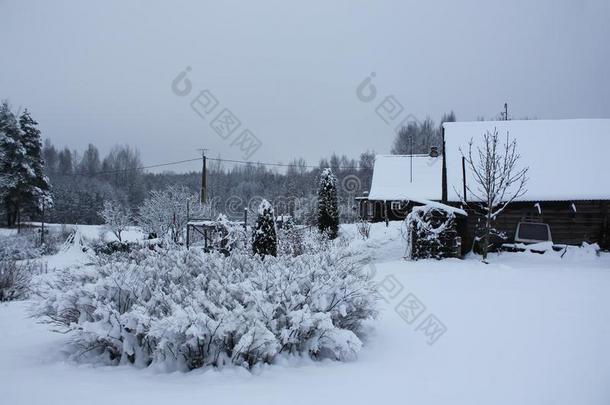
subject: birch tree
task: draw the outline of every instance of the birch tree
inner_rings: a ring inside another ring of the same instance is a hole
[[[517,150],[517,143],[515,139],[511,139],[507,131],[505,142],[502,144],[498,131],[494,128],[493,132],[487,131],[484,135],[481,143],[475,146],[473,139],[470,140],[467,155],[460,149],[474,182],[466,183],[466,190],[469,195],[469,200],[474,201],[470,205],[484,217],[482,253],[485,262],[490,246],[490,236],[493,230],[493,223],[497,216],[512,202],[526,193],[528,167],[519,167],[521,157]],[[457,192],[463,203],[467,205],[466,197]]]

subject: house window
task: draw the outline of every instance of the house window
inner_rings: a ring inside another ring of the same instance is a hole
[[[392,201],[391,204],[391,210],[394,212],[400,211],[404,211],[405,210],[407,205],[405,202],[401,201]]]
[[[373,202],[369,201],[366,204],[367,212],[367,216],[369,217],[373,217],[374,213],[374,207]]]

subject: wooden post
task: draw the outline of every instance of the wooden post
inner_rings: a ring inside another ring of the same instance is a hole
[[[190,226],[187,222],[186,231],[186,243],[187,251],[190,247]]]
[[[45,221],[44,216],[45,210],[44,212],[45,206],[44,201],[43,199],[42,205],[42,209],[41,228],[41,247],[44,243],[44,231],[45,231],[44,227]]]
[[[384,210],[384,214],[386,227],[390,226],[389,225],[388,210],[387,205],[387,201],[384,201],[383,204]]]
[[[447,173],[446,156],[445,133],[445,129],[443,124],[441,125],[442,145],[442,198],[441,196],[442,203],[446,204],[448,199],[447,186]]]
[[[462,156],[462,165],[463,185],[463,198],[464,202],[467,202],[467,198],[466,194],[467,192],[466,173],[466,160],[464,156]]]

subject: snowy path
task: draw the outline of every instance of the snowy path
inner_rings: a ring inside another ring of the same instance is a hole
[[[161,404],[182,402],[236,404],[327,404],[413,403],[419,404],[610,404],[610,257],[564,261],[559,258],[511,254],[497,259],[498,264],[486,266],[473,260],[426,261],[414,263],[391,261],[377,265],[379,280],[391,275],[405,287],[395,298],[384,304],[384,315],[375,324],[375,332],[356,362],[348,363],[300,361],[296,364],[268,366],[252,374],[240,369],[168,374],[152,370],[140,370],[129,367],[95,367],[64,362],[57,353],[65,336],[51,333],[26,316],[26,303],[0,304],[0,390],[4,404],[89,404],[130,403]],[[410,326],[392,308],[410,292],[416,294],[427,310]],[[414,328],[429,314],[433,314],[447,326],[447,332],[432,345],[428,345],[426,335]]]

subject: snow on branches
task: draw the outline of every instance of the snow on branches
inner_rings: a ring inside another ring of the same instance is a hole
[[[112,201],[105,201],[102,209],[99,214],[103,218],[104,222],[112,233],[115,235],[119,242],[122,242],[122,234],[130,224],[131,221],[128,209],[119,201],[114,200]]]
[[[153,190],[145,200],[139,210],[138,222],[145,231],[155,235],[160,238],[167,239],[176,242],[180,241],[185,232],[187,223],[190,218],[210,218],[211,213],[209,207],[194,203],[199,200],[198,196],[190,191],[187,187],[181,186],[170,186],[163,190]]]
[[[474,181],[465,183],[468,194],[468,203],[466,197],[456,190],[463,203],[471,206],[485,217],[483,228],[483,244],[482,248],[483,260],[486,260],[490,237],[495,219],[509,204],[525,194],[527,190],[526,188],[528,167],[519,168],[520,155],[517,151],[517,143],[515,139],[511,139],[507,132],[505,144],[502,144],[496,128],[493,132],[487,131],[483,136],[483,141],[481,145],[474,147],[474,142],[471,138],[467,155],[460,149],[471,176]]]
[[[249,368],[256,364],[273,362],[278,356],[307,354],[313,358],[354,359],[362,346],[363,321],[376,316],[375,303],[377,298],[374,285],[363,268],[364,257],[344,246],[333,244],[320,251],[296,256],[289,255],[260,257],[245,251],[235,251],[228,257],[218,253],[207,254],[195,249],[188,250],[176,249],[152,251],[148,249],[132,252],[130,256],[99,263],[96,267],[88,266],[61,272],[37,304],[37,314],[72,335],[74,344],[71,348],[74,357],[91,356],[115,364],[133,364],[144,367],[153,364],[160,364],[170,369],[191,369],[210,366],[237,365]]]
[[[7,221],[9,226],[20,224],[22,211],[32,214],[52,204],[49,180],[44,174],[44,163],[41,156],[41,148],[40,131],[37,127],[37,122],[32,119],[27,109],[22,113],[18,120],[10,109],[9,103],[5,101],[0,104],[0,197],[7,215]]]

